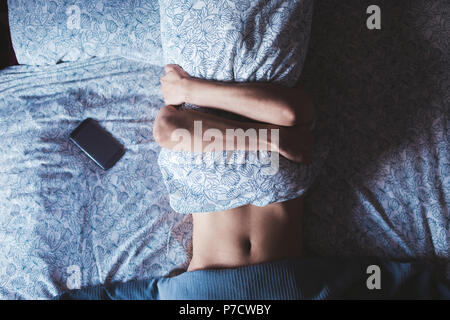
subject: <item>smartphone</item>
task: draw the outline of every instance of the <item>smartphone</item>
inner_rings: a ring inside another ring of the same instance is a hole
[[[81,123],[70,135],[70,140],[77,146],[91,159],[104,170],[108,170],[124,155],[125,151],[124,147],[108,132],[103,128],[100,125],[97,121],[91,118],[88,118]]]

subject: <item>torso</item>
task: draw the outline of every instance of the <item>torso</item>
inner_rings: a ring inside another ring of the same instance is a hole
[[[193,256],[188,271],[192,271],[201,269],[228,268],[294,257],[302,256],[302,197],[288,201],[276,203],[263,207],[259,207],[252,205],[248,205],[220,212],[193,214]]]

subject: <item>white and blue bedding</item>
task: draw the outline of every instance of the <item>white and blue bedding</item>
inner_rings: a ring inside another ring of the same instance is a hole
[[[15,66],[0,72],[0,233],[0,298],[50,298],[68,289],[111,282],[158,277],[187,265],[191,230],[189,217],[172,212],[157,161],[159,149],[152,137],[152,123],[163,102],[159,89],[159,78],[163,73],[162,62],[140,62],[118,57],[109,57],[54,64],[62,55],[58,53],[47,61],[48,66]],[[388,50],[382,45],[375,45],[367,52],[371,39],[338,26],[352,25],[362,11],[359,2],[353,6],[316,2],[310,47],[302,79],[315,96],[321,114],[316,128],[329,136],[330,155],[308,196],[305,232],[308,248],[317,255],[372,256],[396,259],[450,261],[449,205],[450,201],[448,110],[450,75],[449,43],[440,40],[442,23],[437,20],[421,23],[417,11],[433,16],[450,8],[443,0],[432,6],[384,4],[394,12],[407,12],[408,22],[385,19],[393,26],[394,34],[408,31],[409,43],[404,51],[390,32],[378,34],[374,39],[395,49]],[[126,146],[126,155],[109,171],[104,173],[68,142],[68,134],[86,117],[95,118]],[[20,11],[23,21],[32,20],[37,8]],[[57,2],[56,11],[65,18],[66,2]],[[419,60],[414,50],[423,48],[423,42],[434,44],[421,52]],[[422,61],[428,62],[426,71],[433,76],[423,78],[416,76],[425,72]],[[376,72],[381,66],[399,74]],[[25,2],[16,2],[19,6],[26,7]],[[152,52],[161,52],[159,45]]]
[[[107,282],[114,279],[122,281],[165,274],[186,262],[190,233],[190,222],[171,212],[157,162],[159,149],[152,137],[152,123],[163,102],[159,92],[159,78],[163,73],[162,67],[116,58],[97,58],[82,62],[67,63],[44,67],[16,66],[1,72],[0,81],[0,212],[0,298],[49,298],[68,288]],[[105,173],[68,141],[68,134],[86,117],[94,118],[126,146],[126,155],[111,169]]]
[[[120,56],[159,65],[162,63],[162,50],[160,36],[160,24],[159,5],[157,0],[133,1],[111,0],[78,1],[68,0],[44,1],[14,0],[8,0],[10,28],[16,56],[20,64],[37,65],[49,65],[62,62],[77,61],[94,57]]]
[[[161,41],[163,49],[163,59],[165,64],[178,64],[193,77],[212,80],[238,82],[269,82],[282,84],[291,87],[296,85],[302,69],[307,50],[312,16],[313,4],[311,0],[283,1],[285,0],[235,1],[217,1],[191,0],[189,5],[178,1],[160,0],[161,22]],[[293,163],[275,152],[259,151],[241,151],[193,153],[162,148],[158,159],[163,179],[169,193],[170,205],[176,212],[187,214],[202,212],[216,212],[251,204],[258,206],[265,206],[271,203],[291,200],[304,194],[313,182],[327,154],[325,143],[316,140],[311,164]],[[182,109],[193,109],[218,115],[222,117],[237,118],[234,114],[184,103]]]
[[[413,1],[407,3],[383,0],[377,3],[383,11],[382,30],[374,31],[366,29],[361,15],[371,3],[370,1],[344,1],[338,2],[316,1],[309,52],[302,76],[304,84],[314,96],[320,118],[317,129],[329,138],[329,153],[327,161],[307,197],[307,214],[305,218],[305,235],[309,249],[314,253],[327,256],[355,256],[376,255],[392,259],[419,260],[447,264],[450,279],[450,83],[449,2],[440,0],[431,2]]]

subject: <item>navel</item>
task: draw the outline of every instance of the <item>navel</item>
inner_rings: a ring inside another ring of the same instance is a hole
[[[244,252],[248,255],[250,255],[252,248],[252,244],[250,239],[248,238],[243,240],[242,248]]]

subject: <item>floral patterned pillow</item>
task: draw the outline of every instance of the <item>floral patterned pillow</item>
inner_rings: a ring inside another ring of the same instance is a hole
[[[203,0],[160,0],[161,22],[161,38],[164,63],[178,64],[192,76],[200,78],[234,82],[269,81],[291,86],[295,85],[301,72],[309,38],[312,12],[312,0],[285,1],[281,0],[219,0],[215,1]],[[171,208],[180,213],[213,212],[237,207],[251,203],[257,206],[265,206],[270,203],[284,201],[298,197],[308,189],[319,170],[326,152],[317,147],[313,165],[298,164],[281,157],[278,172],[267,175],[266,171],[271,165],[264,161],[267,157],[254,151],[246,152],[234,151],[228,155],[229,159],[239,159],[257,157],[257,161],[244,161],[242,166],[215,160],[228,156],[224,153],[194,155],[189,152],[174,151],[162,147],[158,161],[169,195]],[[184,104],[183,108],[192,108],[226,117],[235,117],[231,113]]]
[[[204,0],[160,0],[161,39],[165,64],[173,63],[181,66],[192,76],[207,79],[242,82],[255,81],[274,81],[290,86],[295,85],[301,72],[309,38],[312,15],[312,0],[220,0],[216,1]]]
[[[160,19],[158,2],[154,0],[132,1],[110,0],[80,0],[74,1],[58,0],[46,1],[8,0],[8,7],[12,41],[19,64],[37,65],[54,64],[59,62],[83,60],[94,57],[103,57],[117,55],[158,65],[162,65],[162,56],[160,38]]]

